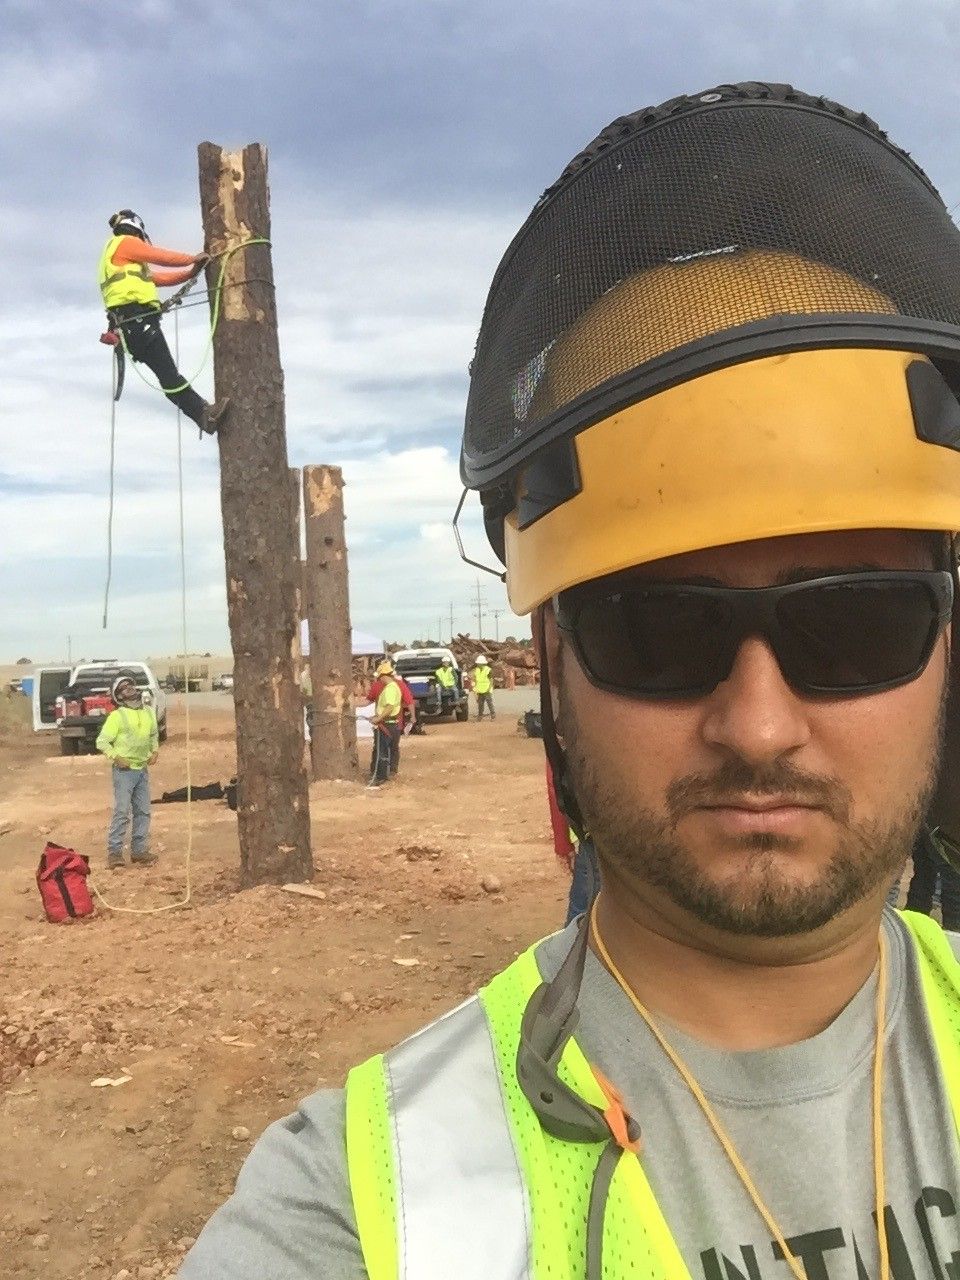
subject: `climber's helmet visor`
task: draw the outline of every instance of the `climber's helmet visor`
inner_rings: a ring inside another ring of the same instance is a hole
[[[870,694],[908,683],[922,674],[951,615],[954,582],[949,571],[887,571],[837,574],[761,588],[739,588],[683,582],[654,582],[588,583],[560,593],[553,601],[559,628],[569,636],[583,670],[595,686],[618,694],[647,699],[680,699],[706,696],[729,676],[743,641],[750,636],[761,636],[774,652],[785,680],[801,695],[837,697]]]

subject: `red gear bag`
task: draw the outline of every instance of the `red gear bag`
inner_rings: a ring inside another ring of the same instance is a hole
[[[89,872],[89,859],[73,850],[48,842],[41,857],[36,877],[47,918],[50,922],[61,923],[93,914],[94,905],[86,883]]]

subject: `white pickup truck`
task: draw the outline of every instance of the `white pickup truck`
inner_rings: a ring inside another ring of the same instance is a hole
[[[157,717],[160,742],[165,741],[167,733],[167,698],[150,667],[141,661],[112,660],[79,663],[73,667],[40,667],[35,669],[33,687],[33,718],[35,731],[55,730],[59,733],[61,754],[72,755],[93,750],[103,720],[113,706],[109,696],[112,684],[121,674],[132,677],[142,692],[145,704],[153,707]]]

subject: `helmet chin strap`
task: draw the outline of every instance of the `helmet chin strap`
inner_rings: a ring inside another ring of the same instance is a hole
[[[603,1255],[604,1218],[612,1180],[624,1152],[640,1153],[641,1127],[626,1110],[619,1092],[595,1067],[590,1067],[608,1105],[605,1109],[588,1102],[562,1078],[559,1068],[562,1056],[580,1021],[578,1005],[589,941],[590,913],[580,917],[575,938],[554,979],[540,984],[530,997],[523,1014],[516,1063],[518,1083],[541,1126],[548,1134],[562,1141],[600,1146],[601,1150],[591,1182],[586,1225],[586,1280],[602,1280],[604,1272]],[[583,826],[572,790],[565,785],[565,761],[555,732],[541,610],[537,632],[541,647],[541,703],[545,745],[563,810],[580,831]]]
[[[542,605],[535,616],[536,636],[540,660],[540,700],[542,729],[545,752],[552,775],[556,795],[561,809],[579,840],[586,838],[586,828],[570,778],[565,754],[558,738],[553,706],[545,621],[547,605]]]

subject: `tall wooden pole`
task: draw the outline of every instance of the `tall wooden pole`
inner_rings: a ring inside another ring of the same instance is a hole
[[[244,885],[309,879],[312,875],[308,790],[303,748],[301,699],[295,664],[299,648],[293,536],[284,416],[284,404],[270,246],[262,243],[240,249],[227,260],[214,346],[216,397],[231,399],[218,436],[229,622],[234,660],[238,790],[238,823],[242,877]],[[209,142],[198,147],[202,212],[207,250],[215,255],[251,239],[270,239],[266,149],[259,143],[231,153]],[[211,291],[219,281],[222,258],[214,258],[206,275]]]
[[[304,466],[303,479],[306,568],[304,590],[310,641],[310,665],[313,703],[312,752],[313,777],[319,779],[356,779],[359,773],[355,718],[352,694],[352,655],[342,469],[324,465]]]

